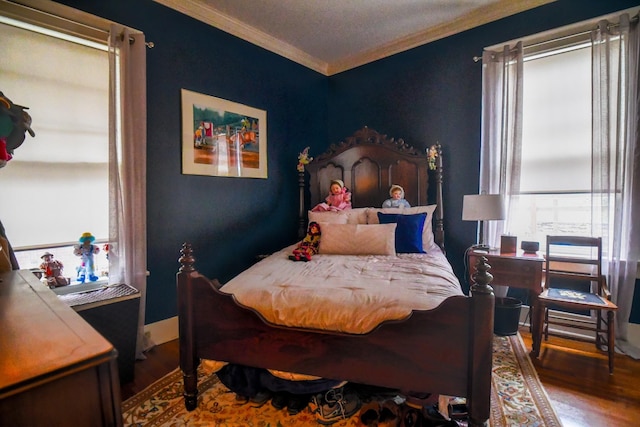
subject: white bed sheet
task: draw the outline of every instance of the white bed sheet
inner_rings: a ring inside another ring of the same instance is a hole
[[[365,255],[314,255],[310,262],[295,262],[287,259],[296,245],[292,245],[268,257],[237,276],[222,287],[222,291],[234,295],[238,302],[257,311],[270,323],[292,327],[327,330],[359,334],[368,333],[385,320],[397,320],[405,318],[414,310],[429,310],[435,308],[446,298],[456,295],[463,295],[459,282],[445,256],[437,246],[430,247],[427,254],[400,254],[393,256]]]

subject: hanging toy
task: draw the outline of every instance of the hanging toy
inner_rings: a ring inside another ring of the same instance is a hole
[[[15,104],[0,91],[0,168],[5,166],[8,161],[12,159],[14,150],[18,148],[24,141],[26,136],[24,132],[28,132],[34,138],[36,133],[31,129],[32,118],[25,110],[29,108]]]

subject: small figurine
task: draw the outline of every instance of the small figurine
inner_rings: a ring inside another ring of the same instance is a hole
[[[404,189],[399,185],[395,184],[391,186],[389,193],[391,197],[383,202],[382,208],[411,208],[409,202],[404,199]]]
[[[90,232],[85,232],[79,239],[80,244],[74,245],[74,254],[81,257],[81,265],[77,267],[78,274],[77,277],[77,282],[84,283],[87,278],[93,282],[98,280],[98,276],[95,275],[94,254],[97,254],[100,250],[99,246],[93,245],[95,238]]]
[[[49,252],[45,252],[40,258],[44,260],[40,265],[40,269],[44,271],[44,275],[47,285],[51,288],[65,286],[70,284],[70,279],[62,275],[63,265],[60,261],[54,259],[54,255]]]
[[[434,144],[429,148],[428,153],[428,162],[429,170],[435,170],[437,169],[437,165],[436,160],[438,156],[438,145],[440,144]]]
[[[289,256],[289,259],[295,261],[302,261],[306,262],[311,260],[312,255],[317,254],[319,246],[321,234],[320,225],[316,222],[310,222],[309,224],[307,233],[305,237],[293,251],[293,254]]]
[[[318,204],[311,210],[315,212],[330,211],[337,211],[351,209],[351,194],[345,186],[343,181],[338,179],[331,180],[330,190],[330,194],[326,197],[325,202]]]
[[[306,147],[298,156],[298,160],[297,171],[300,172],[304,172],[304,169],[305,165],[309,164],[313,159],[314,158],[309,156],[309,148],[311,147]]]

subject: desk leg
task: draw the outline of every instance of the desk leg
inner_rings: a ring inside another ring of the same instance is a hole
[[[532,313],[532,350],[530,354],[533,358],[537,358],[539,356],[542,337],[543,325],[543,317],[544,313],[541,305],[537,299],[537,294],[533,294],[531,299],[532,303],[531,311]]]

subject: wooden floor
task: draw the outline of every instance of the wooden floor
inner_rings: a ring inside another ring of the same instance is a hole
[[[554,337],[550,337],[548,342],[543,344],[540,359],[533,361],[541,381],[556,411],[565,427],[604,427],[637,425],[640,418],[640,388],[638,384],[640,377],[640,362],[623,355],[616,355],[614,375],[609,375],[606,355],[596,350],[593,344]],[[126,400],[177,367],[179,362],[179,348],[177,340],[157,346],[148,352],[146,360],[136,362],[134,382],[122,386],[122,399]],[[522,328],[520,332],[527,347],[531,348],[531,337],[527,328]]]

